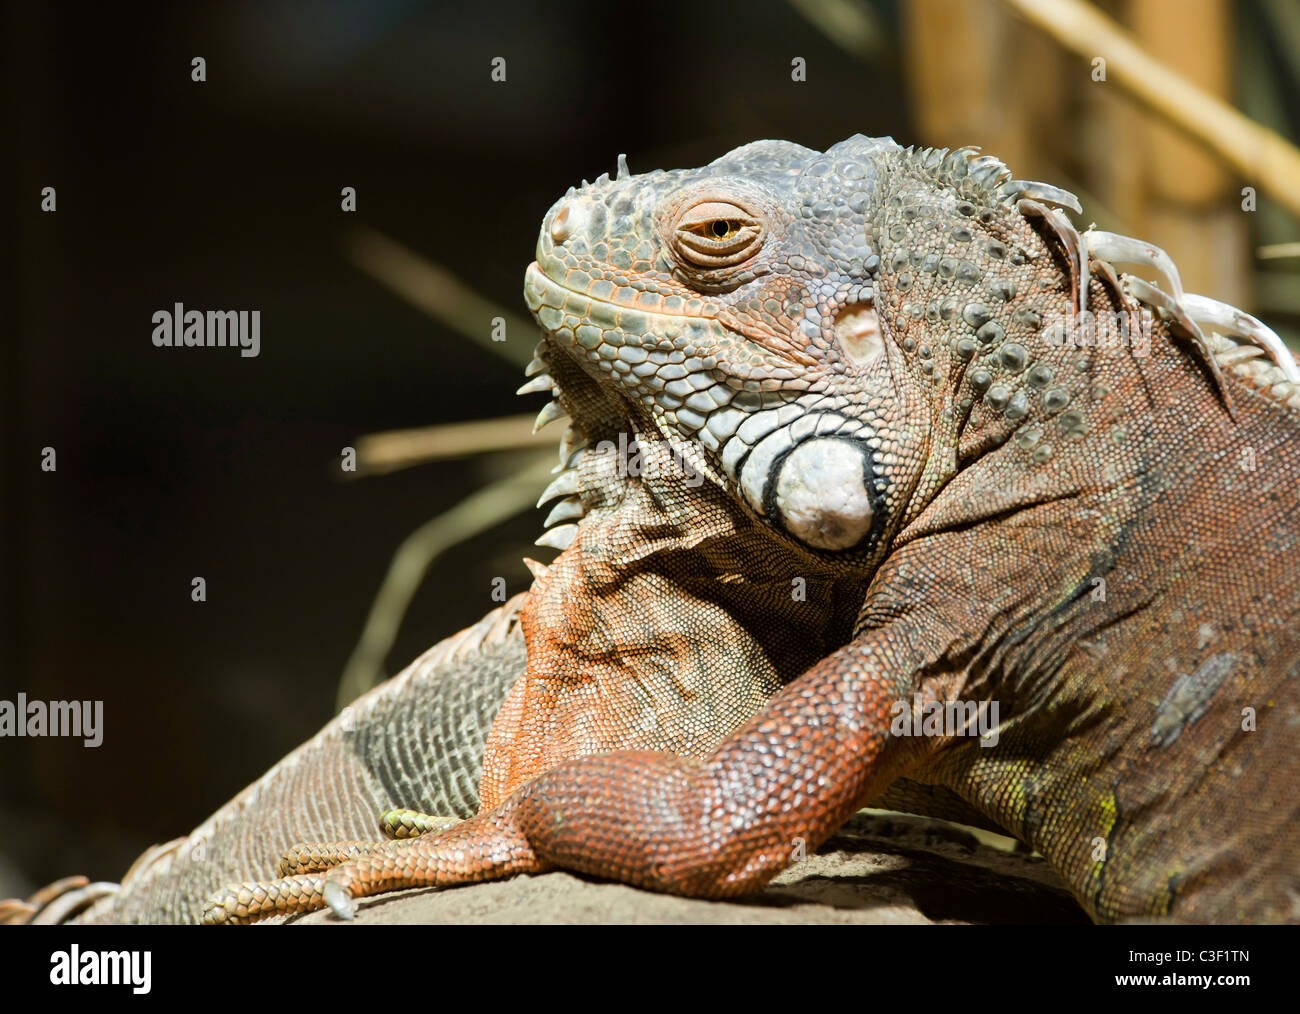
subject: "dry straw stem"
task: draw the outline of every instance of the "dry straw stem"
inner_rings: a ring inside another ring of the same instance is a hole
[[[533,433],[536,412],[517,415],[369,434],[357,439],[357,471],[352,473],[339,473],[345,478],[358,478],[382,474],[432,461],[471,456],[492,452],[534,448],[553,449],[558,441],[554,433]]]
[[[1107,81],[1112,81],[1143,106],[1193,138],[1235,170],[1246,182],[1254,184],[1294,215],[1300,218],[1300,151],[1275,132],[1260,125],[1149,56],[1127,30],[1082,0],[1003,0],[1009,7],[1070,51],[1089,61],[1100,56],[1106,60]]]
[[[1291,242],[1262,246],[1256,249],[1256,256],[1261,260],[1277,259],[1300,258],[1300,242]]]

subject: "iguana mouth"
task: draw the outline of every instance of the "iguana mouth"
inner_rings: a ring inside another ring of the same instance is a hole
[[[573,541],[579,522],[598,495],[586,485],[582,459],[589,452],[616,454],[616,474],[630,482],[682,481],[692,487],[707,480],[723,487],[727,482],[697,446],[675,433],[654,410],[655,397],[619,381],[617,370],[630,374],[637,364],[626,359],[653,361],[631,333],[625,346],[606,340],[612,335],[621,337],[620,314],[636,314],[646,330],[662,336],[687,325],[688,315],[661,314],[597,298],[562,285],[533,262],[525,277],[525,297],[544,334],[527,372],[532,379],[519,390],[523,393],[550,391],[553,400],[538,414],[539,427],[563,415],[571,421],[561,442],[558,476],[542,495],[539,505],[560,498],[546,519],[547,531],[537,543],[563,549]],[[650,474],[643,463],[649,460],[672,461],[676,475]],[[608,350],[621,348],[633,350],[622,360]],[[602,341],[592,341],[587,331],[599,331]],[[712,319],[698,314],[701,324]]]
[[[525,298],[546,339],[542,347],[561,351],[619,405],[627,422],[648,438],[662,440],[720,487],[732,485],[717,459],[721,445],[708,421],[715,414],[730,416],[730,425],[719,430],[729,432],[748,411],[794,400],[805,393],[806,380],[769,369],[760,380],[746,374],[746,364],[725,360],[717,350],[736,337],[717,315],[675,306],[672,312],[599,297],[564,284],[534,261],[525,275]],[[707,354],[682,349],[711,350]],[[557,389],[564,385],[555,377]]]

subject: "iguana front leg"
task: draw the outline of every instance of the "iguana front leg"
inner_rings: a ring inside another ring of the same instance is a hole
[[[497,806],[444,833],[381,846],[319,874],[261,886],[266,896],[255,916],[319,908],[328,903],[340,916],[351,917],[355,899],[407,887],[461,884],[560,868],[614,879],[655,890],[701,897],[733,896],[758,889],[789,864],[799,845],[814,849],[866,800],[879,793],[917,757],[910,741],[889,735],[891,707],[912,688],[912,677],[892,655],[890,631],[882,628],[827,658],[780,692],[760,714],[703,759],[629,750],[568,761],[530,780]]]

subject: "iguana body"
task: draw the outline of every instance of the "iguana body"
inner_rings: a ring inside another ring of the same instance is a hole
[[[562,867],[675,893],[719,898],[755,890],[869,801],[995,823],[1044,854],[1096,920],[1160,917],[1213,921],[1300,919],[1300,763],[1292,746],[1300,720],[1300,374],[1274,336],[1251,318],[1181,291],[1174,269],[1156,249],[1105,233],[1077,233],[1056,207],[1074,199],[1046,185],[1017,183],[996,160],[855,137],[822,154],[785,142],[756,142],[698,170],[603,179],[570,193],[547,214],[525,294],[546,335],[533,370],[570,418],[554,518],[582,518],[547,539],[564,550],[521,602],[526,665],[487,734],[478,814],[453,828],[349,858],[349,848],[312,851],[275,883],[220,893],[206,913],[211,922],[330,905],[347,915],[353,898],[400,886],[452,884]],[[996,734],[983,743],[962,727],[921,727],[929,702],[998,707]],[[302,822],[289,837],[353,838],[352,826]],[[447,810],[419,792],[381,803]],[[1119,274],[1136,260],[1164,287]],[[898,735],[901,714],[916,712],[918,735]],[[639,469],[626,469],[627,434],[635,435]]]

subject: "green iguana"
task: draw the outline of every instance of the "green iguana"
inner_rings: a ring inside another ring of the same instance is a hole
[[[327,905],[348,917],[357,898],[405,886],[457,884],[562,867],[674,894],[722,898],[756,890],[868,803],[1001,828],[1042,852],[1094,919],[1159,918],[1220,922],[1300,920],[1300,369],[1268,327],[1229,306],[1185,292],[1166,254],[1138,240],[1074,227],[1060,209],[1081,210],[1068,192],[1013,178],[1001,162],[972,150],[917,150],[858,135],[822,153],[788,142],[756,141],[696,170],[604,177],[569,193],[547,213],[524,293],[545,334],[523,390],[553,394],[538,422],[569,416],[545,543],[563,551],[527,591],[360,701],[187,838],[149,856],[83,919],[191,921],[230,922]],[[389,843],[361,843],[376,812],[396,805],[463,821],[388,813]],[[221,885],[262,878],[293,839],[275,882]]]

